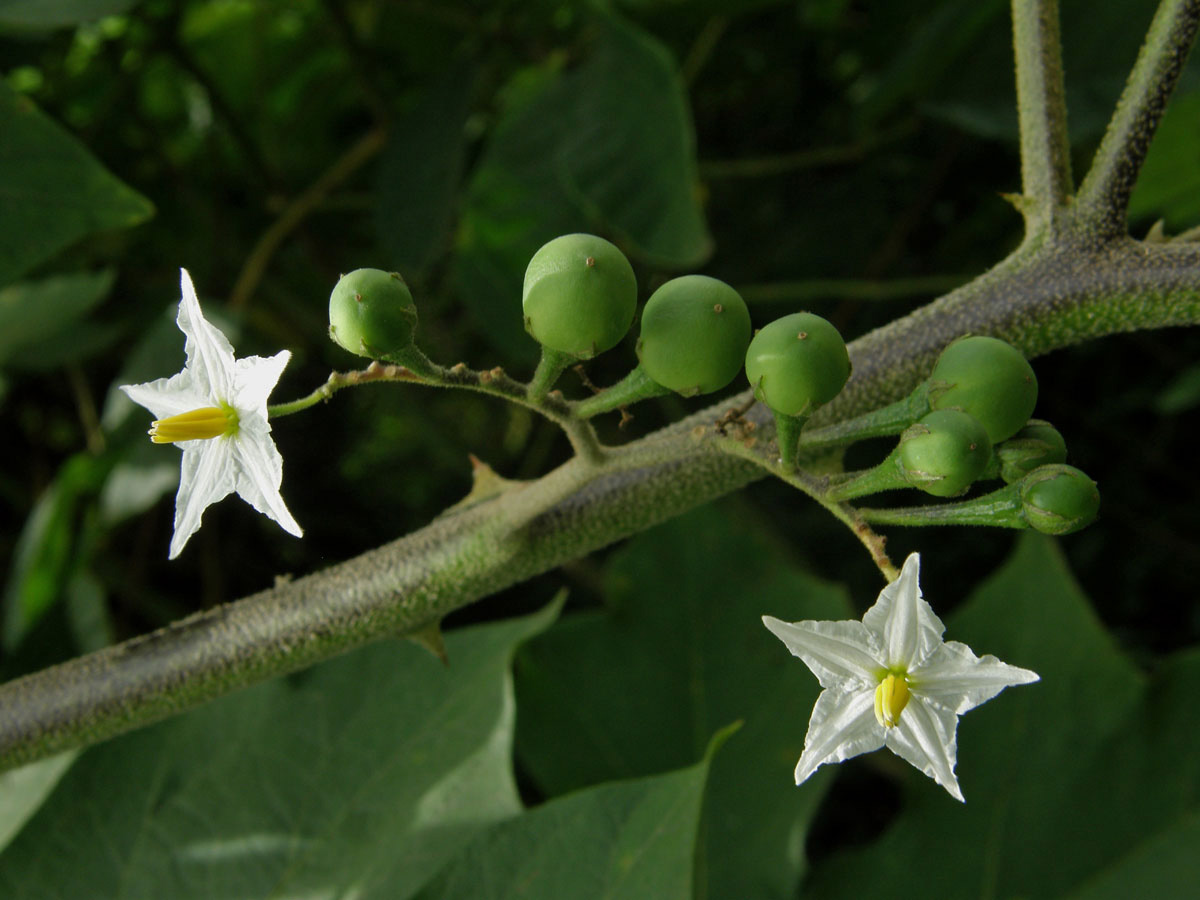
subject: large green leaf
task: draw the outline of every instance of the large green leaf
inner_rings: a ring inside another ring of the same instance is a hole
[[[375,196],[375,222],[380,244],[386,250],[388,263],[408,274],[418,272],[448,247],[456,200],[459,192],[466,149],[466,121],[469,114],[475,79],[474,69],[466,66],[451,68],[425,90],[413,108],[400,117],[389,132],[388,141],[380,159]]]
[[[0,797],[3,801],[0,805],[0,851],[6,846],[42,804],[58,782],[77,757],[78,751],[68,751],[23,767],[0,774]]]
[[[615,18],[601,18],[583,63],[562,75],[547,67],[532,87],[526,72],[510,93],[518,95],[497,124],[488,147],[471,180],[458,243],[457,275],[464,297],[498,346],[515,353],[529,352],[534,344],[523,334],[519,306],[523,273],[530,257],[545,241],[564,233],[589,230],[612,238],[631,254],[671,268],[697,266],[709,252],[710,242],[699,205],[693,127],[682,80],[669,53],[645,33]]]
[[[0,0],[0,26],[41,29],[74,25],[125,12],[138,0]]]
[[[1178,843],[1191,833],[1200,793],[1200,760],[1193,750],[1200,737],[1200,710],[1191,698],[1200,670],[1200,653],[1184,654],[1162,668],[1148,685],[1095,619],[1052,540],[1027,536],[1010,561],[975,593],[966,606],[948,621],[947,636],[1039,672],[1042,682],[1007,692],[964,718],[959,730],[959,775],[967,803],[960,806],[918,772],[906,770],[907,802],[901,815],[877,843],[814,867],[806,896],[1059,897],[1087,883],[1129,884],[1146,853],[1172,867],[1125,896],[1184,896],[1155,890],[1195,869],[1195,859],[1182,859]]]
[[[693,866],[697,832],[710,757],[708,752],[700,763],[679,771],[616,784],[607,784],[551,801],[532,812],[490,828],[463,851],[420,896],[420,900],[498,900],[515,897],[548,900],[692,900]]]
[[[97,231],[129,227],[148,218],[153,211],[151,203],[110,174],[83,145],[38,111],[31,101],[15,93],[0,80],[0,285],[6,284],[80,238]]]
[[[1173,97],[1148,153],[1130,201],[1129,215],[1131,220],[1143,220],[1149,218],[1164,218],[1173,231],[1189,228],[1200,222],[1200,168],[1196,165],[1200,157],[1200,89]]]
[[[85,546],[89,540],[86,510],[113,466],[113,454],[97,456],[80,452],[66,461],[53,482],[41,493],[21,531],[2,594],[3,615],[0,625],[0,648],[8,652],[15,650],[39,621],[69,590],[69,586],[82,575],[87,564]]]
[[[320,897],[401,898],[411,895],[479,829],[520,811],[511,775],[510,748],[514,710],[508,662],[516,645],[549,624],[555,609],[526,618],[464,630],[448,636],[449,667],[416,645],[398,640],[377,644],[292,677],[260,685],[184,716],[91,749],[64,776],[50,798],[0,857],[0,896],[63,898],[153,897],[190,898]]]
[[[1127,900],[1132,897],[1150,896],[1167,900],[1192,900],[1196,895],[1200,877],[1200,810],[1193,810],[1165,830],[1148,837],[1137,845],[1134,851],[1124,855],[1103,870],[1080,890],[1071,894],[1071,900]]]
[[[1079,802],[1068,814],[1088,823],[1087,836],[1098,865],[1081,880],[1081,888],[1070,896],[1084,898],[1150,896],[1165,898],[1194,896],[1200,872],[1200,756],[1195,749],[1200,739],[1200,705],[1196,704],[1194,686],[1200,682],[1200,648],[1169,657],[1155,672],[1136,709],[1113,739],[1095,749],[1077,777]]]
[[[80,319],[92,308],[108,295],[116,274],[110,270],[93,273],[80,273],[56,276],[38,281],[22,282],[0,289],[0,366],[12,365],[24,368],[46,368],[70,360],[80,360],[91,345],[95,346],[109,331]]]
[[[922,12],[903,41],[896,41],[896,53],[889,65],[871,77],[861,115],[875,123],[907,103],[948,120],[964,130],[988,138],[1017,140],[1010,4],[995,0],[965,3],[945,0],[928,12]],[[1126,0],[1120,3],[1099,4],[1088,0],[1062,0],[1060,7],[1066,94],[1072,140],[1077,143],[1096,141],[1108,121],[1157,4],[1155,0]],[[913,16],[913,10],[897,3],[890,13],[902,20]]]
[[[700,897],[790,897],[804,865],[803,842],[807,827],[828,782],[823,775],[796,789],[791,775],[802,748],[807,719],[819,684],[763,627],[760,616],[767,613],[787,619],[844,618],[849,614],[842,591],[795,569],[773,542],[715,508],[707,508],[640,535],[614,558],[607,576],[608,611],[572,615],[521,650],[516,670],[519,703],[518,756],[540,786],[552,795],[614,778],[637,776],[681,766],[701,753],[710,734],[725,723],[742,719],[744,726],[715,759],[708,792]]]

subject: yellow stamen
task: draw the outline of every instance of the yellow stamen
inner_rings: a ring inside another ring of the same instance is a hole
[[[237,413],[231,406],[201,408],[153,422],[149,432],[152,441],[156,443],[169,443],[202,439],[209,439],[236,433],[238,422]]]
[[[902,711],[908,703],[910,694],[907,682],[903,675],[898,676],[890,672],[879,684],[875,693],[875,715],[880,724],[886,728],[895,727]]]

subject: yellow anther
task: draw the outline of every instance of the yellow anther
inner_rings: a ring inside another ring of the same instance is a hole
[[[880,724],[886,728],[895,727],[902,711],[907,704],[910,696],[908,685],[904,677],[889,673],[879,684],[875,693],[875,715]]]
[[[238,416],[231,406],[201,408],[153,422],[148,433],[154,443],[169,443],[202,439],[209,439],[237,432]]]

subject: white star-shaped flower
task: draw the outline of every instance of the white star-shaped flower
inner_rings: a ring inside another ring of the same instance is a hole
[[[964,800],[955,775],[957,717],[995,696],[1007,686],[1038,681],[1037,673],[1003,663],[991,654],[980,658],[963,642],[943,642],[944,625],[921,595],[919,587],[919,554],[909,555],[897,580],[885,587],[861,621],[803,621],[790,624],[766,615],[763,623],[815,674],[823,689],[813,709],[803,751],[794,774],[799,785],[824,763],[838,762],[885,746],[943,786],[955,799]]]
[[[186,364],[179,374],[147,383],[120,387],[134,401],[150,410],[157,418],[149,432],[155,443],[177,443],[183,451],[170,558],[176,558],[199,525],[205,508],[235,491],[258,511],[270,517],[291,534],[301,537],[302,531],[281,497],[282,459],[272,439],[267,416],[267,399],[291,356],[287,350],[268,358],[254,356],[236,360],[229,340],[204,318],[188,271],[181,269],[182,296],[176,322],[185,336]]]

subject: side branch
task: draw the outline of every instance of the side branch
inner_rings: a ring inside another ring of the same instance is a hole
[[[1200,0],[1162,0],[1115,111],[1077,196],[1079,223],[1097,239],[1104,240],[1127,234],[1126,217],[1129,200],[1141,167],[1168,100],[1178,81],[1200,25]]]
[[[249,684],[292,671],[373,640],[410,633],[437,622],[453,610],[704,503],[760,477],[759,467],[721,452],[713,425],[728,407],[751,400],[748,392],[590,462],[577,458],[536,481],[511,484],[494,496],[455,507],[418,532],[324,571],[196,615],[151,634],[0,685],[0,769],[105,738],[160,719]],[[814,417],[814,425],[836,421],[877,407],[908,392],[927,373],[935,355],[951,340],[967,332],[1002,336],[1031,356],[1086,339],[1121,331],[1200,322],[1200,246],[1193,244],[1148,245],[1126,239],[1092,250],[1023,248],[982,277],[907,317],[851,343],[854,375],[842,394]]]
[[[1013,0],[1012,7],[1018,114],[1020,130],[1023,203],[1022,207],[1029,234],[1039,231],[1050,225],[1055,212],[1064,208],[1073,189],[1057,0]]]

